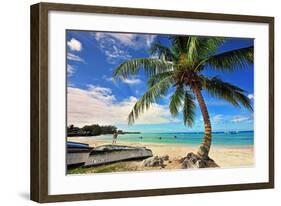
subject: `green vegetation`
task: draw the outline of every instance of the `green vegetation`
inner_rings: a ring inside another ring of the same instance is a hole
[[[170,88],[174,92],[171,97],[169,107],[171,114],[175,116],[181,111],[183,112],[183,120],[185,125],[192,126],[195,119],[196,98],[203,117],[205,129],[205,134],[197,154],[204,159],[208,157],[212,139],[212,132],[208,109],[201,91],[204,90],[212,96],[225,100],[231,104],[238,107],[243,106],[251,111],[252,109],[250,102],[246,95],[246,91],[236,86],[222,80],[218,76],[211,77],[204,75],[203,71],[207,68],[221,72],[230,72],[239,69],[246,69],[247,65],[253,63],[253,46],[218,53],[218,48],[224,44],[226,38],[185,36],[170,36],[171,47],[167,47],[159,42],[154,43],[150,50],[152,56],[157,56],[157,58],[139,58],[123,62],[119,67],[115,69],[113,76],[116,79],[121,79],[133,77],[143,70],[149,79],[147,83],[148,89],[140,99],[135,104],[128,116],[128,123],[133,124],[136,119],[158,99],[166,96]]]
[[[94,124],[90,125],[86,125],[81,128],[77,127],[73,126],[75,125],[69,125],[71,126],[67,127],[67,133],[68,137],[75,136],[96,136],[104,134],[113,134],[116,132],[119,134],[138,134],[141,132],[125,132],[121,130],[118,130],[117,127],[110,125],[101,126],[97,124]]]
[[[105,126],[101,126],[97,124],[92,124],[94,125],[86,125],[83,127],[81,128],[73,126],[75,125],[70,125],[67,129],[67,135],[70,136],[95,136],[105,134],[112,134],[116,132],[121,133],[124,131],[120,130],[116,130],[118,129],[114,126],[109,125]]]

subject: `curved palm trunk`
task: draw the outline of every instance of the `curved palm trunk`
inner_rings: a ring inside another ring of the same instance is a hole
[[[194,87],[193,90],[193,91],[196,96],[200,107],[204,122],[205,130],[205,132],[203,140],[201,144],[197,153],[199,156],[204,157],[208,157],[209,152],[211,145],[212,137],[212,133],[211,124],[208,111],[203,97],[201,91],[202,90],[198,87]]]

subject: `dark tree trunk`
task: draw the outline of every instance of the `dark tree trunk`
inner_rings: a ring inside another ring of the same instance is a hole
[[[203,158],[207,158],[209,154],[210,149],[212,140],[212,133],[211,124],[208,111],[203,97],[201,91],[202,90],[198,87],[193,87],[193,91],[198,101],[203,118],[204,123],[205,131],[204,137],[202,142],[197,153],[197,154]]]

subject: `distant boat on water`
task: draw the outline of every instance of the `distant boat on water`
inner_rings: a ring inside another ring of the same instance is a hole
[[[228,131],[224,133],[228,134],[238,134],[240,132],[238,131]]]

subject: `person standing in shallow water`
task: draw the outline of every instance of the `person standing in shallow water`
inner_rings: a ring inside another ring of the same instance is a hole
[[[116,144],[116,142],[118,134],[119,133],[115,132],[113,134],[113,140],[112,144]]]

